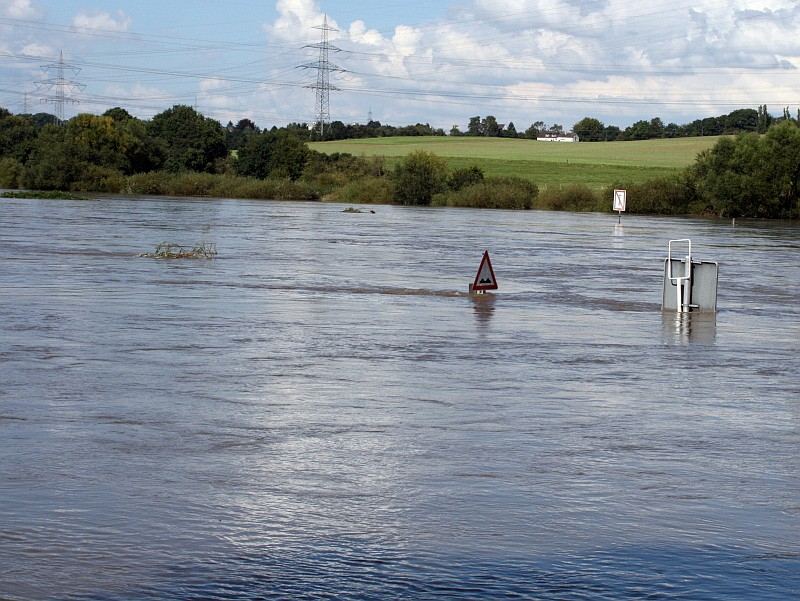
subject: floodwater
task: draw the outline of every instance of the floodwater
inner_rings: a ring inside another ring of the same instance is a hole
[[[83,201],[0,200],[0,598],[7,600],[250,599],[797,599],[800,575],[800,226],[788,224],[638,217],[613,215],[373,207],[374,213],[342,213],[343,205],[136,198]],[[720,261],[718,313],[677,317],[660,311],[663,260],[669,238],[692,238],[696,258]],[[139,257],[161,242],[216,242],[216,260],[158,260]],[[481,299],[464,295],[487,248],[501,289]]]

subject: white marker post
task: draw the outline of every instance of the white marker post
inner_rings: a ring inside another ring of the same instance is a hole
[[[621,222],[621,213],[626,211],[626,198],[627,190],[614,190],[613,205],[613,210],[618,212],[618,224],[622,223]]]
[[[489,290],[497,290],[498,286],[489,255],[488,249],[484,254],[474,281],[469,288],[469,292],[482,294]]]

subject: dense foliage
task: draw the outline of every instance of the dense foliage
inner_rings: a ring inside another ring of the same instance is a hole
[[[409,205],[429,205],[434,195],[446,190],[447,186],[448,169],[445,160],[431,153],[419,150],[411,153],[398,163],[393,174],[393,179],[395,187],[395,197],[400,204]]]
[[[711,149],[700,155],[688,174],[688,181],[696,196],[696,208],[701,211],[722,216],[797,218],[800,214],[800,128],[791,121],[787,120],[773,126],[763,137],[756,134],[742,134],[734,138],[723,138]]]
[[[684,131],[715,133],[740,130],[750,132],[720,139],[714,147],[700,154],[694,164],[680,176],[634,184],[616,182],[601,194],[582,185],[548,189],[541,193],[532,182],[516,178],[487,178],[477,165],[450,171],[446,160],[424,151],[413,152],[388,170],[382,158],[369,159],[343,154],[327,155],[310,150],[306,143],[315,133],[302,123],[263,131],[247,119],[224,126],[187,106],[175,106],[144,122],[121,108],[113,108],[101,116],[81,114],[60,125],[50,114],[14,115],[0,107],[0,187],[48,190],[287,199],[327,199],[354,202],[395,202],[408,205],[460,206],[516,209],[609,210],[612,188],[628,189],[628,210],[637,213],[668,214],[702,214],[727,217],[800,218],[800,115],[795,120],[786,109],[782,118],[772,119],[764,105],[756,111],[745,109],[714,119],[693,122]],[[471,118],[467,135],[519,137],[512,123],[506,126],[490,116]],[[655,119],[635,123],[617,136],[630,139],[672,135],[676,130]],[[376,121],[364,126],[332,126],[330,136],[410,133],[406,128],[387,129]],[[609,127],[589,116],[574,125],[583,140],[608,139]],[[545,130],[563,132],[563,127],[536,122],[521,135],[529,137]],[[410,126],[420,134],[432,134],[430,126]]]

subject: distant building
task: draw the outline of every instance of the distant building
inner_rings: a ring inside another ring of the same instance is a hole
[[[548,142],[566,142],[568,143],[579,142],[579,136],[573,132],[559,133],[545,132],[537,138],[537,141]]]

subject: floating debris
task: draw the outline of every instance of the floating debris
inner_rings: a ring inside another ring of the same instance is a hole
[[[190,258],[213,259],[217,254],[216,243],[203,243],[193,246],[186,246],[173,243],[163,242],[157,245],[155,252],[151,253],[146,253],[139,255],[142,257],[164,259],[179,259]]]
[[[348,207],[341,212],[346,213],[366,213],[367,211],[351,207]],[[375,210],[369,210],[369,213],[375,214]]]

